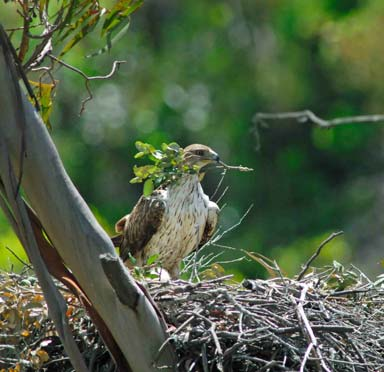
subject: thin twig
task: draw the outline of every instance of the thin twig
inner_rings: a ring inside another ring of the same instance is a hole
[[[209,330],[213,339],[219,359],[217,362],[217,368],[220,372],[224,372],[224,368],[222,363],[223,359],[223,351],[216,333],[215,331],[216,329],[216,323],[215,323],[208,318],[199,313],[193,312],[196,316],[201,318],[205,321],[210,324],[210,326]]]
[[[239,220],[239,221],[221,233],[217,233],[213,240],[212,238],[211,244],[213,244],[217,242],[225,235],[236,228],[241,225],[241,224],[245,218],[249,213],[253,207],[255,205],[251,204],[249,207]]]
[[[249,172],[254,170],[251,168],[246,167],[239,165],[241,166],[234,166],[228,165],[221,161],[219,161],[219,164],[225,169],[231,169],[238,170],[242,172]],[[219,168],[221,167],[216,167]]]
[[[338,232],[334,233],[333,233],[325,240],[322,242],[315,252],[304,265],[302,269],[298,275],[297,280],[300,281],[304,276],[308,270],[311,264],[320,254],[323,247],[335,238],[340,235],[344,234],[343,230]]]
[[[323,370],[327,372],[332,372],[325,363],[321,353],[317,339],[312,329],[309,321],[305,313],[303,305],[307,292],[309,288],[308,285],[303,285],[303,288],[301,292],[300,298],[297,305],[297,311],[300,323],[301,321],[304,327],[303,330],[309,341],[309,344],[312,344],[315,352],[319,360],[315,363],[318,365],[318,371],[321,372],[323,368]],[[291,298],[295,301],[293,297]]]
[[[223,170],[225,171],[223,171],[220,179],[217,186],[216,187],[216,188],[213,193],[210,197],[211,200],[213,200],[213,199],[217,193],[221,186],[224,179],[226,175],[226,169]]]
[[[62,60],[51,54],[47,54],[51,59],[57,62],[67,68],[79,74],[85,79],[85,83],[86,89],[88,93],[88,97],[83,100],[79,114],[80,116],[84,112],[86,103],[91,100],[92,100],[93,96],[92,92],[90,88],[89,82],[93,80],[103,80],[111,78],[116,72],[121,64],[126,63],[124,60],[120,61],[114,61],[111,71],[108,74],[99,76],[100,75],[94,76],[89,76],[79,69],[67,63]]]
[[[20,258],[12,249],[7,246],[5,248],[21,263],[26,267],[27,267],[32,270],[33,268],[32,266],[25,261]]]
[[[313,343],[310,343],[307,348],[303,358],[302,362],[300,366],[300,372],[304,372],[304,369],[307,361],[314,346]]]

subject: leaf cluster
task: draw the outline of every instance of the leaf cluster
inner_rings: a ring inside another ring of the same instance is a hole
[[[150,164],[141,166],[134,165],[133,170],[135,177],[129,182],[134,183],[139,183],[144,182],[143,191],[143,196],[149,196],[154,189],[162,185],[171,183],[177,181],[183,174],[190,173],[196,173],[196,169],[190,167],[183,162],[183,150],[176,142],[168,143],[170,144],[163,143],[160,149],[156,149],[153,145],[139,141],[136,141],[135,145],[138,151],[138,152],[134,157],[135,159],[146,158],[154,164]]]
[[[113,44],[125,34],[129,27],[131,14],[143,4],[143,0],[119,0],[113,5],[107,7],[101,6],[99,0],[63,0],[59,2],[47,0],[27,0],[25,1],[17,1],[13,3],[20,18],[22,26],[6,30],[15,50],[16,62],[19,66],[19,70],[27,74],[34,71],[41,71],[38,77],[34,76],[34,81],[29,81],[42,115],[44,122],[50,127],[49,119],[57,83],[54,78],[54,58],[58,61],[75,46],[98,27],[101,39],[105,41],[105,46],[89,56],[95,56],[111,50]],[[48,56],[50,66],[45,63]],[[48,79],[51,83],[43,82]],[[57,54],[59,58],[53,56]]]

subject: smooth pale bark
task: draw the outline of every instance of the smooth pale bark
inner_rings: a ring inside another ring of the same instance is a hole
[[[0,54],[0,135],[4,139],[11,158],[11,162],[15,175],[19,174],[20,163],[22,165],[22,187],[31,205],[35,210],[47,233],[64,261],[72,271],[111,331],[131,367],[135,371],[149,371],[156,370],[154,363],[160,347],[167,337],[151,304],[138,287],[134,289],[140,293],[135,311],[121,303],[110,284],[103,270],[99,256],[106,253],[117,256],[108,236],[98,223],[66,173],[56,149],[46,129],[39,116],[23,94],[22,98],[26,120],[24,134],[17,122],[15,107],[17,103],[12,86],[13,81],[3,55]],[[166,346],[157,360],[157,366],[173,366],[173,354],[171,348]],[[23,134],[25,142],[25,155],[23,161],[20,160]]]

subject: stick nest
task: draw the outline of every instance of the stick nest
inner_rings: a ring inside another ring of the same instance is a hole
[[[384,371],[384,288],[381,279],[373,283],[355,268],[341,273],[333,267],[307,275],[300,281],[280,277],[267,280],[246,280],[242,283],[231,283],[229,277],[194,283],[179,280],[169,283],[148,280],[145,285],[162,313],[168,325],[168,342],[174,345],[178,358],[178,370],[183,371],[370,371]],[[16,370],[68,371],[72,370],[47,314],[47,310],[37,283],[20,275],[3,273],[0,278],[0,368],[12,368]],[[107,371],[113,369],[113,364],[93,325],[73,296],[67,294],[68,313],[74,334],[91,370]]]

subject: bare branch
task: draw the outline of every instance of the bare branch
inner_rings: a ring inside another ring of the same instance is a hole
[[[304,265],[302,269],[298,275],[297,280],[300,281],[308,270],[311,263],[318,257],[321,252],[322,248],[331,241],[338,236],[339,236],[345,233],[342,231],[338,231],[340,232],[333,233],[325,240],[322,242],[315,252]]]
[[[297,314],[299,321],[302,325],[303,329],[302,328],[304,334],[308,340],[308,348],[306,353],[310,353],[312,347],[315,353],[318,358],[316,361],[317,369],[320,372],[323,370],[327,372],[332,372],[326,364],[322,356],[319,345],[318,341],[312,329],[309,321],[305,313],[303,305],[307,292],[309,288],[308,285],[304,285],[301,293],[300,298],[297,304]],[[292,302],[297,303],[293,296],[291,296]]]
[[[120,61],[114,61],[111,71],[107,75],[95,76],[89,76],[79,69],[65,62],[51,54],[47,55],[53,60],[57,62],[63,66],[77,73],[82,76],[85,80],[85,85],[88,93],[88,97],[83,100],[79,114],[80,116],[84,112],[86,103],[91,100],[92,100],[93,96],[92,92],[89,85],[89,81],[96,80],[105,80],[111,78],[115,73],[118,69],[121,64],[126,63],[124,60]]]
[[[310,110],[305,110],[303,111],[290,112],[270,113],[266,113],[260,112],[255,114],[252,121],[256,124],[264,124],[265,126],[267,120],[284,120],[293,119],[299,122],[303,123],[307,122],[311,122],[323,128],[329,128],[342,125],[353,124],[366,124],[373,123],[384,122],[384,114],[367,115],[363,115],[346,117],[337,118],[328,120],[325,120],[319,117]]]

